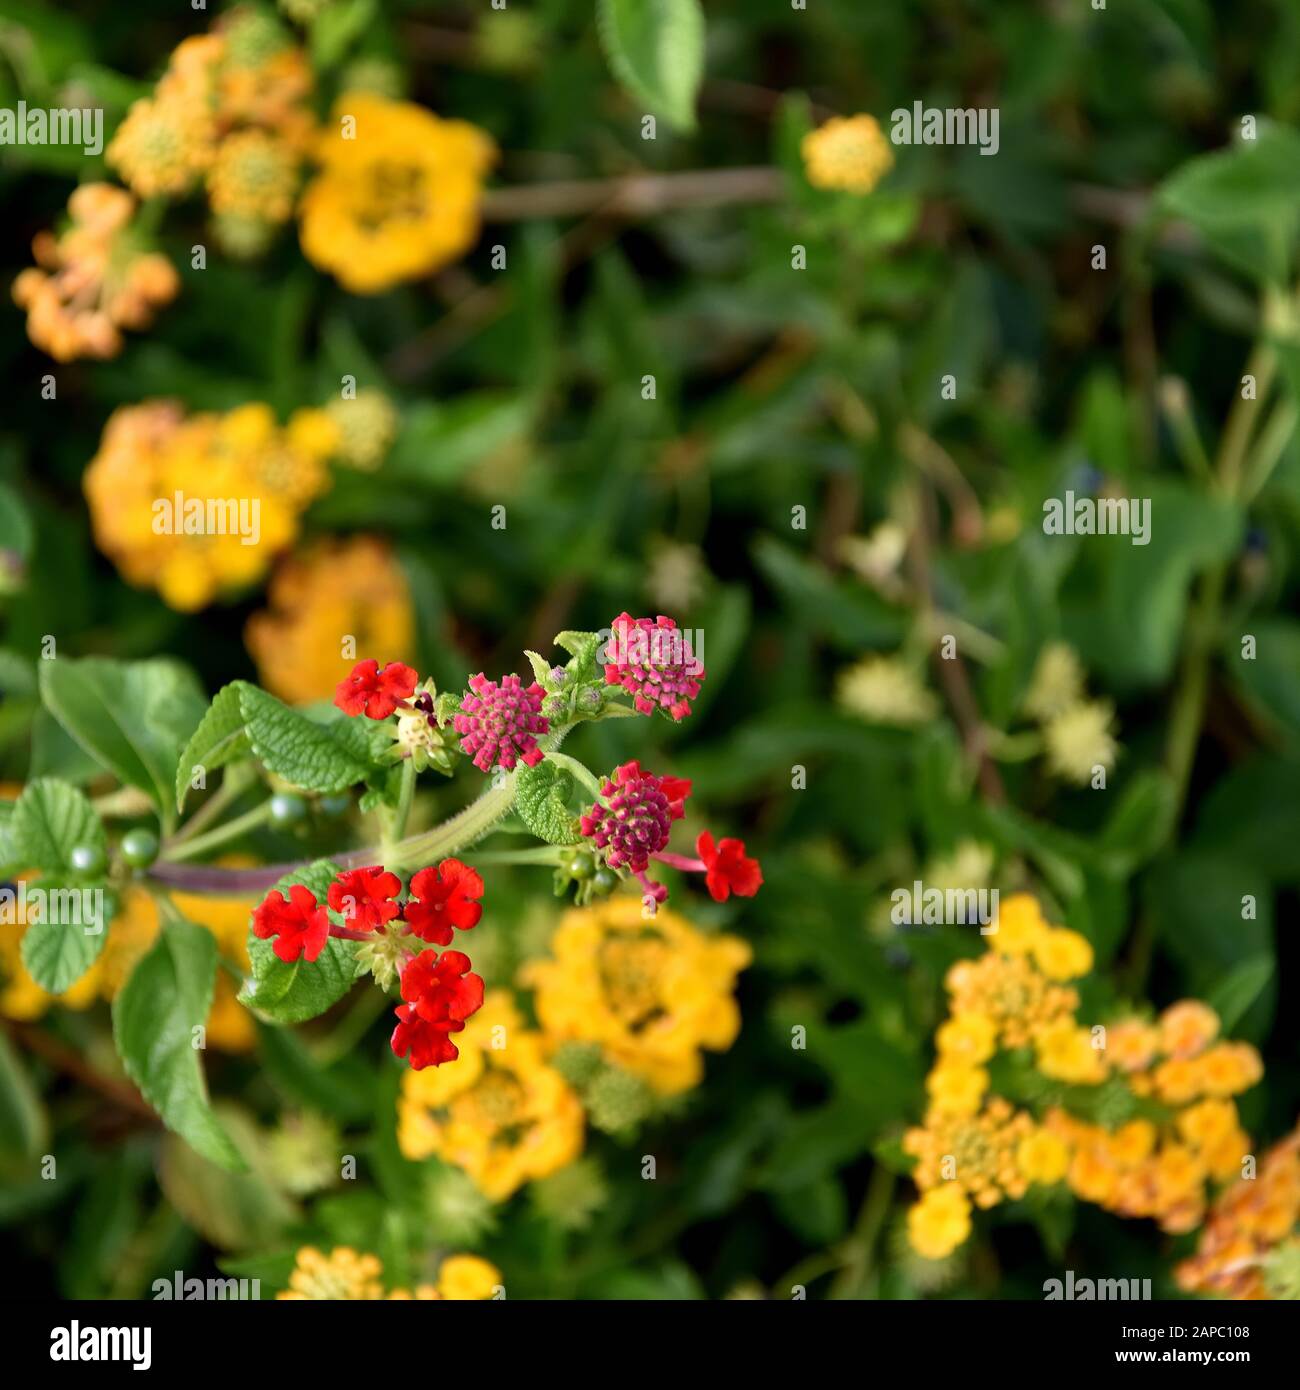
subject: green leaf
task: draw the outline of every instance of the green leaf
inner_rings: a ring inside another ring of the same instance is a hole
[[[87,797],[70,785],[49,777],[30,782],[22,793],[5,828],[2,855],[8,868],[38,870],[40,899],[28,903],[28,925],[21,942],[22,959],[33,979],[50,994],[62,994],[86,972],[104,947],[106,922],[113,914],[102,877],[83,874],[72,865],[72,850],[81,846],[105,855],[106,841],[102,826]],[[98,895],[87,902],[86,894]]]
[[[206,1026],[212,999],[217,959],[217,943],[209,930],[185,921],[172,921],[163,927],[155,944],[140,961],[112,1003],[114,1039],[127,1073],[168,1126],[201,1154],[228,1170],[242,1171],[247,1166],[211,1109],[198,1049],[193,1046],[193,1028]]]
[[[316,1017],[341,999],[356,980],[355,952],[351,942],[331,937],[316,961],[282,962],[274,953],[273,940],[258,939],[249,927],[248,946],[253,973],[238,997],[264,1019],[278,1023],[297,1023]],[[305,884],[323,903],[330,883],[339,870],[327,860],[319,860],[282,878],[274,887],[287,897],[292,885]]]
[[[105,943],[107,925],[114,914],[113,902],[102,886],[72,885],[56,882],[43,875],[39,885],[45,904],[84,902],[83,893],[100,893],[93,919],[77,905],[66,911],[48,906],[39,918],[30,921],[21,941],[22,960],[33,980],[50,994],[61,995],[82,977],[98,957]]]
[[[1253,865],[1210,848],[1187,849],[1152,866],[1144,877],[1145,903],[1168,955],[1181,972],[1183,989],[1197,997],[1206,998],[1246,965],[1276,958],[1273,918],[1273,895],[1268,882]],[[1262,1038],[1269,1027],[1277,1001],[1276,975],[1270,972],[1242,1017],[1237,1034],[1252,1040]]]
[[[53,778],[39,778],[27,784],[15,805],[6,830],[8,846],[6,868],[35,870],[63,877],[84,878],[72,865],[72,850],[81,846],[106,854],[107,844],[102,825],[90,802],[79,790],[67,783]]]
[[[1097,853],[1106,860],[1108,867],[1126,877],[1151,858],[1164,844],[1173,830],[1177,808],[1173,786],[1166,773],[1149,768],[1137,774],[1124,790],[1119,802],[1096,842]]]
[[[577,836],[576,817],[567,805],[575,784],[571,774],[546,758],[534,767],[522,766],[518,772],[515,806],[522,820],[531,833],[552,844],[573,844]]]
[[[704,71],[705,19],[699,0],[600,0],[597,12],[598,31],[611,69],[622,84],[681,131],[695,129],[695,99]]]
[[[1261,955],[1242,962],[1236,966],[1209,992],[1206,1001],[1220,1016],[1222,1033],[1226,1036],[1232,1032],[1272,981],[1275,965],[1271,955]]]
[[[47,1141],[48,1124],[43,1105],[21,1059],[10,1045],[6,1035],[0,1030],[0,1149],[9,1154],[26,1157],[41,1153]]]
[[[144,789],[157,801],[165,823],[170,826],[176,762],[181,747],[203,715],[206,701],[196,679],[186,667],[165,658],[129,664],[102,658],[60,658],[40,663],[39,682],[43,702],[78,744],[123,781]]]
[[[23,565],[31,558],[34,542],[34,533],[31,519],[25,504],[16,492],[0,483],[0,550],[12,552]]]
[[[203,767],[205,775],[248,753],[251,746],[245,726],[240,693],[251,688],[246,681],[234,681],[223,687],[214,698],[181,754],[176,768],[175,783],[177,809],[182,811],[196,768]]]
[[[1250,703],[1261,711],[1276,728],[1278,733],[1295,744],[1300,744],[1300,685],[1295,677],[1300,670],[1300,623],[1288,618],[1274,617],[1250,621],[1248,627],[1256,642],[1254,658],[1246,659],[1242,656],[1241,635],[1235,633],[1225,644],[1224,657],[1225,664],[1246,693]]]
[[[1263,122],[1255,139],[1191,159],[1172,173],[1158,189],[1158,203],[1168,212],[1185,218],[1199,227],[1266,223],[1294,215],[1300,208],[1300,132]]]
[[[527,649],[524,654],[528,659],[536,681],[546,687],[550,686],[551,676],[551,666],[539,653]]]
[[[369,737],[359,721],[338,714],[322,722],[291,708],[253,685],[242,685],[238,698],[253,752],[266,768],[297,787],[326,794],[345,790],[366,777],[371,765]]]
[[[824,1175],[799,1188],[788,1191],[778,1190],[771,1194],[772,1203],[784,1223],[810,1246],[828,1246],[842,1239],[847,1227],[848,1207],[841,1184],[832,1176]]]
[[[343,0],[343,2],[327,5],[313,16],[310,31],[310,48],[314,68],[324,69],[336,66],[374,18],[375,0]]]

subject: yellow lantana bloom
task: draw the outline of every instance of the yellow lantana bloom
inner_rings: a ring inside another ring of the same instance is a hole
[[[361,294],[379,293],[403,281],[420,278],[462,257],[477,237],[483,177],[496,159],[496,146],[485,133],[467,122],[439,118],[418,105],[354,91],[338,98],[331,127],[316,140],[315,154],[320,170],[303,194],[300,206],[300,239],[304,254],[314,265],[333,274],[347,290]]]
[[[552,958],[529,963],[521,973],[520,983],[535,988],[537,1017],[550,1045],[571,1041],[598,1043],[608,1062],[642,1078],[658,1095],[676,1095],[699,1084],[703,1075],[702,1049],[727,1050],[739,1032],[740,1013],[732,994],[737,974],[752,960],[749,946],[737,937],[704,935],[677,913],[661,907],[652,919],[643,917],[640,899],[623,896],[565,914],[551,942]]]
[[[434,1155],[465,1170],[486,1197],[502,1202],[528,1181],[549,1175],[576,1159],[583,1149],[584,1119],[581,1103],[560,1074],[546,1063],[541,1035],[526,1028],[520,1015],[505,991],[493,991],[456,1040],[461,1055],[453,1065],[404,1072],[398,1106],[398,1143],[405,1157],[417,1160]]]

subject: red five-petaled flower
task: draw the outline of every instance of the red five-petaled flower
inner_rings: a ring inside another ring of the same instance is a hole
[[[472,929],[481,920],[482,908],[478,900],[484,893],[484,880],[474,869],[452,857],[440,862],[437,868],[428,867],[415,874],[411,882],[411,897],[405,908],[404,916],[413,934],[426,941],[442,946],[449,945],[453,938],[453,928],[464,930]]]
[[[754,897],[763,881],[761,869],[756,860],[745,856],[744,842],[734,838],[724,838],[715,846],[712,835],[704,830],[697,838],[696,851],[706,868],[706,887],[716,901],[725,901],[731,893],[746,897]]]
[[[401,994],[406,1003],[397,1007],[396,1012],[399,1021],[392,1034],[391,1045],[396,1056],[407,1057],[414,1070],[455,1060],[459,1054],[449,1035],[463,1030],[467,1019],[482,1006],[485,985],[481,977],[469,972],[471,962],[465,954],[452,950],[440,953],[429,950],[420,953],[408,962],[401,975]]]
[[[273,890],[253,912],[253,931],[259,939],[276,938],[273,947],[274,952],[281,961],[294,962],[301,956],[309,962],[314,962],[325,946],[329,933],[328,909],[318,903],[314,894],[303,885],[292,885],[288,902],[279,890]]]
[[[409,698],[414,691],[418,678],[417,673],[410,667],[400,662],[391,662],[380,671],[377,661],[372,659],[358,662],[348,676],[337,684],[334,703],[349,716],[363,714],[375,720],[387,718],[394,712],[398,703]]]
[[[328,891],[328,906],[343,916],[347,926],[353,930],[367,932],[376,930],[400,915],[400,905],[393,900],[401,890],[401,880],[395,875],[378,865],[341,872],[330,885]]]

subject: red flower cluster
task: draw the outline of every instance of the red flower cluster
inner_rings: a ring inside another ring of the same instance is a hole
[[[668,842],[671,824],[684,814],[684,800],[690,795],[691,783],[687,780],[657,775],[642,771],[637,761],[631,761],[616,769],[613,779],[605,782],[600,790],[608,805],[595,804],[580,820],[581,833],[605,851],[606,862],[613,868],[625,867],[633,873],[644,872],[651,856],[664,849]]]
[[[399,1021],[392,1034],[391,1047],[396,1056],[408,1058],[414,1070],[455,1060],[459,1050],[448,1035],[464,1030],[466,1020],[483,1005],[484,981],[477,975],[470,972],[471,959],[462,952],[450,950],[440,953],[428,949],[409,961],[401,976],[401,995],[405,1003],[395,1010]]]
[[[400,662],[391,662],[380,671],[377,661],[371,659],[357,663],[349,675],[337,685],[334,702],[349,717],[364,714],[371,719],[380,720],[389,717],[401,703],[410,698],[416,687],[418,675],[412,668]]]
[[[363,942],[378,933],[394,934],[389,924],[400,923],[400,935],[445,946],[452,941],[455,929],[470,930],[481,920],[484,882],[477,870],[450,857],[413,875],[409,899],[401,903],[402,879],[378,865],[341,871],[328,887],[326,906],[305,885],[292,885],[287,901],[280,890],[273,890],[252,914],[253,932],[261,940],[274,938],[273,951],[281,961],[317,960],[330,935]],[[398,1020],[390,1045],[416,1069],[456,1059],[458,1051],[447,1035],[463,1030],[466,1021],[482,1004],[484,982],[470,972],[470,959],[459,951],[412,950],[401,972],[402,1005],[396,1009]],[[329,910],[343,917],[346,926],[331,926]]]
[[[671,618],[661,615],[654,620],[647,618],[634,619],[624,611],[611,625],[612,636],[605,647],[604,677],[607,684],[618,685],[633,695],[635,708],[641,713],[650,715],[659,707],[677,722],[691,714],[690,700],[696,698],[706,673],[702,664],[695,655],[687,636]]]
[[[460,748],[482,772],[489,772],[498,765],[509,772],[521,761],[528,766],[535,766],[544,757],[535,737],[549,732],[549,722],[540,714],[543,698],[543,688],[536,682],[525,688],[515,674],[504,676],[499,685],[480,672],[469,680],[469,691],[462,696],[460,710],[452,720],[455,731],[462,736]]]

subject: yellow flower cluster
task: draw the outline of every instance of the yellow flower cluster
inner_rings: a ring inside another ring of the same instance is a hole
[[[61,996],[48,995],[31,977],[21,959],[21,939],[27,928],[27,921],[0,922],[0,1015],[17,1020],[34,1020],[55,1003],[81,1010],[101,999],[112,1000],[157,937],[160,925],[156,902],[147,891],[132,886],[123,893],[117,915],[107,927],[103,949],[88,971]],[[250,967],[246,944],[249,915],[255,903],[179,894],[172,898],[183,917],[212,931],[221,956],[242,976]],[[207,1043],[220,1051],[245,1052],[253,1046],[256,1034],[250,1014],[236,1000],[238,986],[228,971],[219,968],[207,1026]]]
[[[314,81],[305,55],[268,14],[238,8],[218,22],[211,33],[186,39],[177,47],[152,95],[135,102],[105,153],[108,161],[140,197],[181,197],[203,178],[221,241],[234,253],[251,254],[263,248],[276,227],[291,217],[302,161],[315,132],[315,120],[308,103]]]
[[[400,419],[396,406],[383,391],[373,388],[363,388],[352,398],[334,400],[326,408],[329,419],[337,431],[336,458],[339,463],[363,472],[375,472],[381,465],[399,431]]]
[[[893,166],[894,158],[889,141],[875,118],[867,113],[849,117],[833,117],[803,137],[801,149],[807,179],[814,187],[863,195],[870,193]]]
[[[461,1054],[455,1065],[404,1072],[398,1107],[398,1142],[404,1156],[417,1160],[434,1155],[463,1169],[486,1197],[502,1202],[525,1183],[562,1169],[581,1154],[585,1122],[581,1103],[560,1074],[547,1063],[544,1038],[528,1027],[505,991],[493,991],[456,1040]]]
[[[382,1282],[383,1263],[373,1254],[362,1254],[349,1247],[335,1247],[327,1255],[312,1246],[298,1249],[288,1288],[277,1294],[277,1300],[294,1301],[480,1301],[493,1299],[497,1289],[503,1287],[502,1275],[495,1266],[480,1257],[464,1254],[447,1257],[440,1263],[435,1284],[418,1284],[413,1291],[398,1287],[385,1294]]]
[[[1059,779],[1081,786],[1089,785],[1096,767],[1112,770],[1119,750],[1113,732],[1114,707],[1107,701],[1087,699],[1083,669],[1074,650],[1062,641],[1047,644],[1039,654],[1023,704],[1024,711],[1040,725],[1048,771]]]
[[[1266,1152],[1255,1177],[1240,1177],[1216,1199],[1200,1237],[1196,1253],[1176,1267],[1177,1282],[1184,1291],[1209,1293],[1229,1298],[1255,1300],[1273,1297],[1296,1297],[1297,1227],[1300,1222],[1300,1128]]]
[[[959,962],[950,969],[946,980],[952,1018],[968,1029],[980,1026],[968,1022],[973,1016],[986,1018],[998,1043],[1007,1049],[1024,1046],[1065,1021],[1070,1022],[1079,1000],[1076,991],[1062,982],[1089,972],[1093,955],[1086,940],[1072,931],[1047,925],[1035,900],[1027,894],[1016,894],[1001,902],[995,930],[983,938],[988,948],[983,958]]]
[[[314,428],[321,411],[301,411],[282,429],[268,406],[254,402],[223,414],[200,413],[186,417],[175,402],[150,401],[116,410],[105,426],[99,450],[83,478],[96,541],[130,583],[155,587],[172,608],[188,612],[204,607],[224,591],[250,584],[264,575],[273,556],[295,540],[301,511],[331,483],[321,446],[333,439],[333,431]]]
[[[944,1185],[957,1187],[980,1209],[992,1208],[1006,1198],[1019,1198],[1028,1188],[1028,1179],[1019,1165],[1018,1154],[1022,1142],[1034,1136],[1034,1124],[1027,1112],[1017,1111],[1007,1100],[994,1096],[978,1113],[954,1117],[931,1111],[925,1127],[910,1129],[904,1137],[904,1150],[918,1160],[913,1179],[923,1193]]]
[[[102,182],[80,185],[68,200],[69,225],[59,236],[44,230],[33,239],[32,248],[37,265],[20,272],[12,286],[13,301],[28,313],[27,332],[33,344],[62,363],[84,357],[109,359],[121,351],[123,330],[142,330],[150,325],[157,309],[174,299],[179,287],[177,272],[165,255],[143,251],[131,225],[137,202],[129,193]]]
[[[415,621],[409,586],[388,545],[375,537],[322,540],[281,562],[269,585],[269,607],[248,620],[245,642],[257,665],[262,684],[288,702],[300,703],[328,697],[364,652],[385,652],[390,660],[408,660],[414,655]]]
[[[532,962],[521,971],[520,983],[535,990],[536,1015],[551,1047],[573,1041],[599,1044],[607,1062],[643,1079],[659,1096],[676,1095],[699,1084],[703,1074],[701,1049],[726,1050],[739,1032],[740,1016],[733,994],[737,974],[751,962],[751,948],[737,937],[704,935],[678,914],[661,907],[652,919],[644,919],[639,899],[618,895],[599,904],[566,912],[551,942],[551,958]]]
[[[914,669],[902,657],[870,654],[839,674],[836,689],[836,702],[850,712],[870,722],[906,727],[929,723],[939,715],[939,702]]]
[[[304,255],[354,293],[375,294],[404,281],[423,277],[461,257],[477,238],[483,179],[496,157],[496,147],[486,134],[467,122],[442,119],[414,104],[355,90],[338,98],[330,130],[317,138],[314,154],[320,169],[303,193],[300,209],[300,239]]]
[[[927,1080],[929,1103],[924,1126],[904,1135],[904,1150],[918,1160],[913,1177],[922,1195],[908,1217],[909,1240],[920,1255],[941,1259],[969,1237],[971,1205],[983,1208],[1023,1195],[1029,1185],[1066,1181],[1074,1195],[1127,1217],[1150,1217],[1171,1233],[1188,1231],[1204,1216],[1207,1183],[1232,1177],[1250,1145],[1230,1097],[1254,1085],[1263,1073],[1257,1052],[1245,1043],[1216,1042],[1220,1022],[1209,1006],[1190,1000],[1173,1005],[1152,1025],[1131,1016],[1092,1031],[1077,1022],[1078,995],[1064,983],[1091,972],[1094,954],[1084,937],[1046,922],[1035,899],[1018,893],[1002,903],[985,957],[953,966],[946,980],[952,1012],[936,1032],[937,1061]],[[1143,1105],[1150,1113],[1113,1129],[1081,1119],[1055,1105],[1040,1122],[990,1090],[989,1064],[1000,1049],[1031,1048],[1039,1075],[1070,1086],[1097,1086],[1113,1077],[1129,1092],[1129,1111]]]

